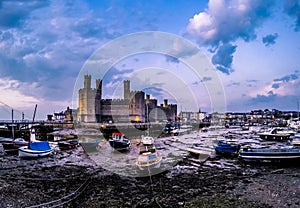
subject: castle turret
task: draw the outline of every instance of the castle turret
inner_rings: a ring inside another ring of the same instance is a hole
[[[91,87],[91,75],[84,75],[84,88],[86,89],[90,89]]]
[[[125,100],[129,100],[130,98],[130,81],[128,80],[124,80],[124,98]]]

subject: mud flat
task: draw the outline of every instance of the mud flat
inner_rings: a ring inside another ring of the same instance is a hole
[[[155,175],[144,177],[134,177],[118,174],[103,168],[80,148],[69,151],[57,151],[50,157],[33,160],[25,160],[13,155],[0,154],[0,207],[300,207],[300,166],[287,167],[268,165],[252,165],[240,163],[236,158],[223,158],[213,155],[204,162],[187,154],[183,155],[179,161],[167,170]]]

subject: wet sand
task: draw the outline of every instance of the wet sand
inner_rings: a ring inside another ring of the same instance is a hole
[[[235,158],[225,158],[212,154],[206,161],[192,156],[183,151],[185,143],[196,142],[193,134],[194,141],[189,138],[180,138],[176,141],[166,138],[159,144],[167,148],[159,150],[164,154],[164,159],[171,162],[162,167],[169,167],[160,173],[151,176],[135,177],[125,174],[117,174],[112,170],[104,169],[97,160],[91,159],[93,155],[85,153],[81,147],[68,151],[57,151],[50,157],[31,160],[20,159],[16,156],[2,154],[0,158],[0,207],[300,207],[300,167],[296,165],[290,166],[284,166],[245,164],[240,162]],[[182,150],[180,157],[176,162],[169,160],[170,155],[168,151],[174,151],[174,145]],[[208,148],[211,142],[205,143],[205,136],[197,139]],[[244,139],[245,141],[254,144],[255,142]]]

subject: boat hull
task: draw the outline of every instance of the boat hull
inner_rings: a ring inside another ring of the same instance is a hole
[[[262,134],[258,134],[261,139],[271,141],[286,141],[290,139],[290,135],[288,134],[270,134],[260,133]]]
[[[53,149],[52,148],[48,150],[33,150],[28,148],[28,146],[23,146],[25,147],[20,147],[18,150],[18,156],[22,158],[33,158],[44,157],[50,155],[53,151]]]
[[[68,141],[64,142],[59,142],[58,145],[61,151],[62,150],[68,150],[78,148],[76,147],[80,144],[76,141]]]
[[[2,145],[6,153],[17,153],[19,148],[24,146],[28,146],[28,142],[24,141],[11,141],[13,142],[2,143]]]
[[[239,159],[243,160],[244,161],[269,162],[279,162],[292,161],[296,161],[300,160],[300,149],[299,149],[293,148],[295,149],[255,149],[243,151],[239,153]]]
[[[161,165],[162,158],[163,157],[159,156],[158,155],[157,160],[153,161],[141,162],[139,160],[136,162],[136,166],[140,169],[139,170],[143,171],[144,170],[159,169]]]
[[[115,140],[109,140],[109,143],[111,147],[117,150],[129,150],[130,148],[130,142],[128,141],[124,142]]]
[[[224,145],[222,146],[216,146],[215,149],[216,153],[220,155],[229,156],[233,156],[237,155],[240,149],[240,148],[237,144],[236,146],[226,145],[228,146]]]

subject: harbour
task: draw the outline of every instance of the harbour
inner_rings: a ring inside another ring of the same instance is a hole
[[[1,148],[1,173],[0,177],[2,190],[5,196],[1,202],[1,207],[43,207],[47,206],[80,207],[112,207],[116,206],[127,207],[162,207],[217,206],[221,204],[225,206],[262,207],[266,206],[281,207],[287,206],[294,207],[299,206],[299,161],[295,163],[274,163],[270,162],[254,163],[246,163],[235,157],[225,157],[216,153],[214,148],[220,141],[232,144],[237,144],[244,148],[266,149],[295,148],[292,143],[293,135],[290,140],[282,141],[275,141],[264,140],[259,137],[258,132],[262,126],[250,126],[249,130],[244,130],[240,127],[211,126],[204,131],[200,129],[177,135],[167,135],[154,139],[155,147],[162,157],[161,167],[153,172],[140,172],[135,164],[141,140],[132,137],[130,151],[119,152],[111,147],[107,139],[103,137],[99,129],[65,129],[64,132],[75,133],[79,142],[99,139],[99,148],[92,152],[86,152],[80,145],[76,148],[64,151],[60,150],[58,146],[58,141],[49,142],[54,148],[53,155],[36,159],[22,159],[16,155],[6,154]],[[192,155],[187,150],[195,145],[208,151],[209,155]],[[20,193],[26,193],[23,197]]]

